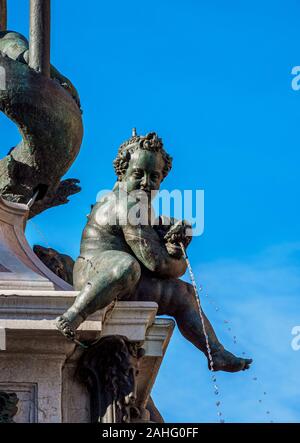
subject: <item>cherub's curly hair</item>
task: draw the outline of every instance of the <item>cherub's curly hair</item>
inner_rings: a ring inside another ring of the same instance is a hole
[[[160,152],[165,163],[163,170],[163,179],[167,176],[172,167],[172,158],[164,149],[162,139],[158,137],[155,132],[151,132],[144,136],[137,136],[134,130],[132,137],[120,145],[117,156],[113,163],[115,171],[119,181],[121,181],[128,167],[131,156],[135,151],[139,149],[146,150],[153,152]]]

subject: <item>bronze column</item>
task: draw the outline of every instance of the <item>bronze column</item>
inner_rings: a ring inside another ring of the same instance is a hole
[[[35,70],[48,77],[50,77],[50,0],[30,0],[30,27],[29,50],[29,66]]]
[[[6,31],[7,27],[7,1],[5,0],[0,0],[0,31]]]

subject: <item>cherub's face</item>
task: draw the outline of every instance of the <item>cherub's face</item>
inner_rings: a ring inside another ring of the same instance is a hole
[[[127,170],[122,180],[127,186],[127,192],[130,192],[138,190],[143,190],[147,193],[148,197],[154,197],[155,193],[150,191],[158,191],[162,180],[163,180],[163,175],[164,161],[160,153],[152,152],[146,150],[138,149],[131,156]]]

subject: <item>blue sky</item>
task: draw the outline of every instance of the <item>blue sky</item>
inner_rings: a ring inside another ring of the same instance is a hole
[[[231,350],[249,355],[255,360],[251,372],[238,374],[218,374],[222,409],[227,422],[270,421],[300,422],[299,386],[300,352],[293,351],[290,344],[292,327],[300,324],[300,282],[299,163],[300,159],[299,140],[300,92],[291,88],[291,68],[300,64],[299,47],[299,2],[272,1],[156,0],[141,2],[136,0],[104,2],[90,0],[85,8],[81,2],[52,0],[52,63],[73,81],[80,93],[84,115],[85,136],[80,154],[66,176],[80,178],[82,189],[67,205],[49,210],[28,223],[27,234],[30,242],[48,245],[76,257],[86,216],[100,189],[112,187],[115,178],[111,163],[121,142],[129,137],[133,125],[142,133],[154,130],[163,138],[166,148],[174,158],[173,170],[163,184],[166,189],[205,189],[205,233],[191,242],[189,254],[199,282],[203,285],[203,306],[223,343]],[[204,357],[175,331],[153,392],[156,403],[167,421],[205,422],[217,420],[214,395]],[[9,0],[9,28],[28,35],[28,0]],[[17,128],[1,115],[1,155],[20,140]],[[237,337],[237,344],[233,343],[232,330]],[[221,308],[216,311],[212,301]],[[230,321],[232,331],[224,321]]]

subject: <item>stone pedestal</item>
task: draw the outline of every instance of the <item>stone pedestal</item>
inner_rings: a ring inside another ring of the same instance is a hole
[[[16,394],[19,400],[17,413],[14,422],[52,423],[63,422],[91,422],[91,399],[87,387],[75,377],[78,362],[85,351],[61,335],[56,329],[54,320],[60,314],[73,302],[76,292],[47,291],[31,294],[27,291],[1,291],[0,300],[0,324],[2,339],[2,349],[0,353],[0,391]],[[105,310],[97,312],[80,326],[78,336],[81,341],[94,341],[101,337],[118,335],[124,337],[130,342],[139,344],[144,350],[137,379],[137,392],[136,407],[145,408],[161,362],[172,332],[174,324],[170,319],[155,319],[157,308],[156,303],[142,302],[118,302],[108,320],[103,322]]]
[[[13,289],[50,290],[72,290],[72,287],[53,273],[39,260],[30,247],[24,235],[24,231],[29,212],[29,207],[24,204],[14,203],[6,201],[0,196],[0,289]]]

